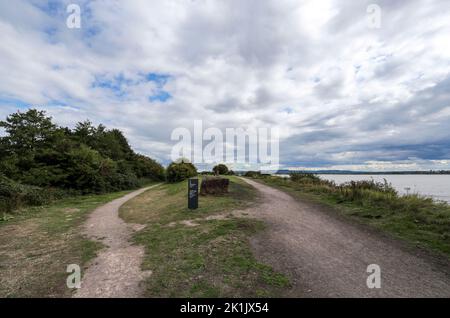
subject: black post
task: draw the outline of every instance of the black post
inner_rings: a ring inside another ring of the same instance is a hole
[[[189,179],[188,180],[188,208],[191,209],[197,209],[198,207],[198,200],[199,190],[198,192],[199,186],[199,179],[193,178]]]

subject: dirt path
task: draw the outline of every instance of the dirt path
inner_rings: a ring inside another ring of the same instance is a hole
[[[247,179],[243,179],[259,190],[262,195],[262,204],[249,210],[250,214],[263,219],[268,223],[268,230],[251,241],[252,245],[259,259],[288,274],[293,282],[293,288],[287,296],[298,297],[450,297],[450,261],[443,259],[435,259],[423,253],[415,254],[402,243],[379,234],[368,228],[347,222],[326,212],[324,208],[308,203],[299,202],[280,190]],[[381,289],[369,289],[365,283],[369,274],[365,272],[369,264],[378,264],[381,269]]]
[[[92,261],[83,275],[81,284],[81,288],[77,290],[74,296],[79,298],[92,297],[106,298],[113,297],[141,297],[141,292],[140,282],[151,274],[151,271],[145,272],[141,271],[141,264],[144,254],[144,249],[140,246],[132,245],[129,241],[133,232],[140,229],[140,226],[126,223],[119,217],[118,212],[121,205],[149,189],[158,185],[138,190],[96,209],[90,216],[85,225],[84,233],[90,238],[106,245],[107,247],[101,250],[97,257]]]

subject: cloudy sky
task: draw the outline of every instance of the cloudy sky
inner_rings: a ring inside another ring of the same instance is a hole
[[[376,1],[318,0],[172,0],[82,1],[0,0],[0,116],[31,107],[45,108],[58,124],[73,127],[76,122],[87,119],[123,130],[132,145],[138,151],[167,164],[174,142],[169,137],[176,126],[192,129],[194,120],[202,119],[205,128],[276,127],[280,128],[280,160],[283,168],[301,168],[381,170],[450,169],[450,0],[380,0]],[[67,28],[67,6],[72,3],[81,6],[81,29]],[[375,2],[381,10],[380,28],[374,28],[373,14],[367,7]]]

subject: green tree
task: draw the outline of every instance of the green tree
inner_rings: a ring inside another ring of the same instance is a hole
[[[121,131],[117,129],[107,130],[105,126],[101,125],[94,127],[90,121],[86,120],[77,124],[73,134],[74,134],[76,140],[83,144],[87,145],[93,149],[97,150],[102,156],[108,157],[114,160],[129,160],[134,154],[127,140]]]
[[[161,181],[165,179],[165,171],[163,167],[158,163],[154,160],[145,156],[137,154],[133,158],[133,168],[138,178],[146,178],[154,180]]]
[[[224,175],[228,174],[229,170],[227,166],[223,164],[217,164],[213,169],[214,174],[219,175]]]
[[[1,138],[0,142],[2,150],[0,166],[6,176],[15,180],[35,185],[46,183],[46,180],[51,179],[48,172],[44,166],[52,165],[44,161],[40,162],[46,152],[47,153],[64,133],[62,130],[52,123],[51,117],[46,116],[45,111],[40,111],[31,109],[24,113],[20,112],[9,115],[5,121],[0,121],[0,127],[5,128],[6,136]]]
[[[108,130],[104,125],[93,126],[89,120],[77,124],[74,130],[64,127],[57,127],[44,112],[32,109],[24,113],[20,112],[9,115],[6,120],[0,122],[0,127],[5,129],[6,135],[0,138],[0,171],[5,177],[24,184],[42,187],[53,187],[79,190],[84,193],[112,191],[135,188],[150,180],[165,180],[165,169],[153,159],[134,153],[126,138],[120,130],[116,129]]]
[[[6,147],[9,154],[26,155],[31,154],[38,148],[48,144],[53,140],[52,136],[58,128],[53,124],[51,117],[47,117],[44,111],[39,111],[35,109],[31,109],[24,113],[19,112],[9,115],[6,119],[6,121],[0,121],[0,127],[3,127],[8,136],[2,138],[1,144],[4,149]]]
[[[85,145],[81,145],[79,148],[71,150],[68,154],[68,163],[67,170],[66,187],[68,187],[80,190],[85,193],[95,192],[97,193],[106,191],[108,188],[106,178],[112,174],[113,166],[111,162],[104,158],[96,151]],[[104,165],[109,166],[104,170]]]

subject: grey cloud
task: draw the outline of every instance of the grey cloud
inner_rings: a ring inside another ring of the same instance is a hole
[[[377,0],[382,10],[382,28],[369,31],[366,24],[366,7],[374,1],[274,1],[133,1],[111,2],[108,6],[102,1],[80,1],[85,11],[82,30],[78,32],[66,29],[64,17],[48,14],[30,2],[17,0],[14,11],[9,4],[0,4],[0,30],[2,34],[0,96],[0,113],[3,117],[16,109],[7,99],[14,99],[30,105],[44,105],[58,121],[65,124],[86,118],[124,129],[134,147],[165,162],[170,158],[170,133],[176,126],[192,129],[193,119],[203,119],[208,127],[224,128],[257,125],[283,128],[285,133],[281,142],[281,163],[287,165],[322,166],[365,164],[369,161],[404,162],[449,159],[450,121],[450,53],[444,39],[449,37],[450,2],[445,0],[418,1]],[[106,90],[92,88],[92,82],[98,74],[126,74],[131,77],[152,72],[171,75],[171,79],[166,88],[173,97],[165,103],[148,101],[149,87],[123,87],[131,96],[122,101]],[[44,31],[49,28],[57,28],[51,37]],[[327,20],[328,9],[334,14]],[[60,101],[63,106],[49,106]]]

